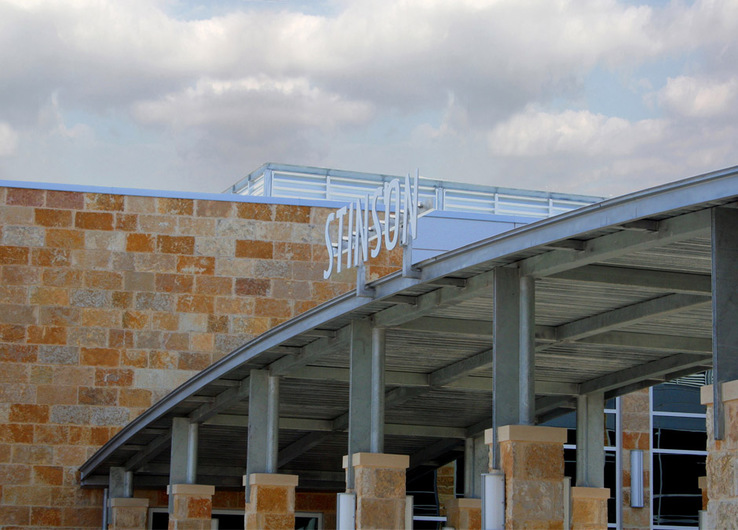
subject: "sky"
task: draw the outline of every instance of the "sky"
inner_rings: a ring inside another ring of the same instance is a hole
[[[0,179],[218,193],[266,162],[273,162],[402,175],[419,169],[423,177],[480,184],[606,196],[614,196],[738,164],[738,3],[734,0],[675,1],[555,0],[371,0],[342,1],[216,0],[209,2],[176,0],[0,0]]]

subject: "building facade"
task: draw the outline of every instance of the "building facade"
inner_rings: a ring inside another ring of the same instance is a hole
[[[182,383],[266,331],[355,288],[355,272],[351,269],[326,281],[322,276],[327,258],[323,231],[327,216],[342,203],[274,197],[196,196],[128,191],[36,188],[19,184],[0,187],[0,366],[0,524],[6,527],[99,528],[106,519],[103,487],[80,487],[79,467],[126,425]],[[668,519],[668,478],[664,478],[665,463],[678,450],[664,434],[675,429],[668,412],[684,413],[690,421],[701,421],[700,410],[673,410],[646,391],[618,399],[620,430],[613,424],[614,440],[608,453],[619,459],[623,474],[614,487],[622,490],[616,521],[625,529],[682,523]],[[304,489],[297,494],[296,511],[321,515],[325,529],[335,525],[336,495]],[[643,508],[631,508],[628,453],[632,449],[652,450],[646,461],[646,502]],[[476,228],[464,236],[472,240],[502,231],[491,223],[501,223],[506,231],[536,218],[505,212],[490,220],[478,212],[470,218]],[[166,511],[167,491],[144,480],[136,483],[136,497],[149,498],[149,524],[155,525],[155,514]],[[242,511],[245,502],[243,489],[216,489],[211,506],[214,512]],[[368,280],[383,277],[403,267],[400,251],[381,254],[368,263]],[[453,213],[439,214],[426,220],[429,226],[460,221]],[[425,244],[419,250],[426,258],[450,247]],[[649,473],[651,461],[659,478]],[[464,493],[461,479],[456,491]]]

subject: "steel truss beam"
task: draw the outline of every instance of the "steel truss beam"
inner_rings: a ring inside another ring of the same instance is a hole
[[[711,275],[704,274],[688,273],[641,269],[606,265],[587,265],[574,269],[568,270],[549,276],[553,279],[570,280],[578,282],[637,287],[642,287],[650,289],[683,294],[711,294]]]
[[[700,210],[664,220],[658,223],[658,231],[636,231],[626,230],[602,236],[586,241],[583,251],[556,250],[522,260],[519,264],[521,275],[540,277],[548,276],[610,259],[634,252],[702,235],[708,234],[710,227],[710,210]]]

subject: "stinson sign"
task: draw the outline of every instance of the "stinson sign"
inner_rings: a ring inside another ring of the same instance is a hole
[[[394,249],[398,243],[406,245],[417,236],[417,224],[419,204],[418,177],[417,173],[412,184],[409,175],[405,177],[403,182],[398,178],[377,187],[373,193],[365,195],[364,199],[357,198],[349,204],[328,215],[325,226],[325,243],[329,258],[328,267],[323,274],[324,279],[328,279],[334,271],[338,273],[344,268],[356,267],[379,254],[383,248],[387,251]],[[331,238],[333,234],[337,234],[335,241]]]

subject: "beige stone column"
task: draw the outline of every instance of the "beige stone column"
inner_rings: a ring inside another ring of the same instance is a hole
[[[701,403],[706,406],[707,449],[708,453],[706,464],[707,476],[707,528],[736,528],[738,519],[738,381],[723,382],[722,391],[725,418],[724,440],[715,440],[713,428],[714,416],[713,389],[711,384],[701,388]]]
[[[702,506],[701,510],[706,512],[708,503],[707,488],[707,476],[699,476],[698,479],[698,486],[701,491],[702,502]]]
[[[439,503],[440,515],[446,515],[445,508],[448,501],[456,498],[456,462],[455,461],[440,467],[436,471],[436,490]]]
[[[250,530],[260,530],[266,528],[273,530],[293,530],[295,526],[295,489],[298,483],[298,475],[293,475],[266,473],[254,473],[248,476],[250,488],[250,497],[249,502],[245,504],[245,529]],[[248,477],[244,476],[244,485]]]
[[[481,499],[469,498],[455,498],[446,501],[445,506],[447,521],[446,526],[452,527],[456,530],[481,530]]]
[[[110,509],[110,518],[108,526],[108,530],[139,530],[147,527],[147,522],[149,499],[145,498],[117,498],[109,498],[108,505]]]
[[[566,429],[524,425],[509,425],[498,428],[501,467],[505,475],[505,524],[508,529],[537,527],[546,528],[562,528],[564,516],[564,451],[563,447],[567,434]],[[485,440],[493,451],[493,431],[490,429],[485,432]]]
[[[169,530],[211,530],[212,497],[215,490],[214,486],[193,484],[175,484],[167,488],[168,493],[172,499],[172,510],[169,516]]]
[[[607,527],[607,502],[610,497],[610,488],[571,487],[571,530],[605,530]]]
[[[405,455],[397,455],[377,453],[356,453],[351,456],[355,474],[356,514],[356,530],[370,529],[386,529],[399,530],[405,528],[406,486],[406,470],[409,466],[409,457]]]
[[[650,487],[650,470],[651,466],[650,445],[650,403],[649,390],[646,389],[621,396],[621,419],[623,430],[621,442],[623,474],[622,485],[622,527],[630,529],[649,529],[651,525],[650,504],[651,500]],[[630,466],[632,450],[643,450],[643,508],[631,507],[631,474]]]

